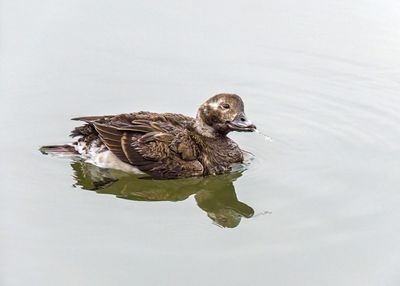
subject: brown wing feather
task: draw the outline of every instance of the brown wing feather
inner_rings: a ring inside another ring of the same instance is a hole
[[[93,122],[92,123],[96,130],[99,134],[99,136],[102,141],[107,147],[110,150],[121,160],[124,162],[128,163],[130,162],[126,156],[124,150],[122,149],[121,142],[121,137],[123,136],[123,132],[120,131],[114,128],[107,125]]]
[[[89,116],[79,117],[71,118],[71,120],[76,121],[83,121],[88,123],[91,122],[101,120],[108,119],[114,117],[114,115],[104,115],[102,116]]]
[[[193,142],[190,137],[188,132],[182,122],[183,119],[189,122],[190,118],[179,115],[175,118],[170,114],[136,113],[116,116],[94,116],[75,118],[73,120],[81,120],[93,125],[99,137],[106,146],[110,150],[120,159],[137,167],[142,171],[147,173],[156,178],[171,178],[195,176],[203,174],[203,166],[197,159],[197,153]]]
[[[135,134],[127,132],[123,137],[122,142],[123,149],[127,157],[130,161],[142,171],[147,173],[156,178],[172,178],[196,176],[202,175],[204,170],[202,164],[197,160],[183,160],[175,151],[171,149],[170,145],[164,142],[156,140],[149,142],[143,143],[134,136]]]

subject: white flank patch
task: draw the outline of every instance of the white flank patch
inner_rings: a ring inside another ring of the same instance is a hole
[[[74,146],[76,150],[85,160],[85,161],[101,168],[106,168],[115,169],[130,173],[139,174],[144,174],[139,169],[133,166],[122,161],[115,155],[103,145],[99,146],[95,144],[90,144],[89,146],[84,142],[80,141]]]
[[[120,170],[130,173],[140,174],[144,173],[137,168],[133,166],[122,161],[111,152],[112,151],[107,150],[97,154],[89,159],[87,161],[101,168],[108,168]]]

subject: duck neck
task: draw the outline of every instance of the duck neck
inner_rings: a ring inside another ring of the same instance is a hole
[[[194,124],[194,128],[196,132],[200,135],[210,138],[216,138],[221,136],[222,135],[215,131],[215,129],[205,123],[203,119],[201,117],[199,113],[197,113],[196,119]]]

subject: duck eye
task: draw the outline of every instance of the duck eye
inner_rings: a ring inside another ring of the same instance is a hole
[[[230,105],[226,103],[222,103],[221,106],[225,109],[229,109],[230,107]]]

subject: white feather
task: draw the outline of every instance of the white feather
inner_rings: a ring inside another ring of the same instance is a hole
[[[93,164],[101,168],[108,168],[120,170],[131,173],[138,174],[143,173],[137,168],[120,160],[120,159],[109,150],[107,148],[105,145],[98,146],[95,142],[88,145],[83,141],[78,141],[73,145],[76,151],[80,154],[82,158],[84,158],[86,162]]]

